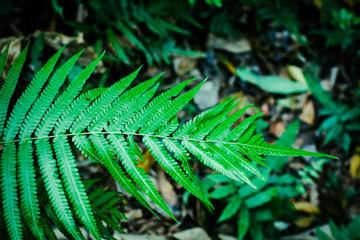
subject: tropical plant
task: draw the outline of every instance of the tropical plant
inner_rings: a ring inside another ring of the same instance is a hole
[[[336,143],[341,147],[348,153],[351,147],[354,142],[359,143],[360,141],[359,135],[360,129],[360,124],[358,120],[360,116],[360,105],[358,101],[358,97],[351,103],[347,104],[339,101],[335,101],[330,94],[323,89],[318,78],[313,75],[315,74],[305,74],[305,78],[310,89],[315,98],[316,98],[323,107],[319,113],[327,118],[321,123],[321,124],[318,130],[321,132],[325,133],[324,144],[325,145],[332,143]]]
[[[115,240],[110,229],[120,232],[125,232],[118,224],[122,221],[126,220],[125,214],[121,212],[121,208],[124,204],[124,197],[121,192],[105,190],[109,186],[103,187],[97,184],[101,179],[92,179],[83,181],[85,191],[88,193],[88,197],[94,216],[96,224],[102,238],[107,239]],[[57,240],[58,238],[55,229],[51,226],[51,222],[55,223],[59,231],[68,239],[74,239],[74,238],[63,225],[59,220],[51,204],[41,179],[37,179],[37,185],[40,210],[41,222],[47,238],[53,240]],[[5,239],[8,239],[6,231],[6,226],[3,218],[2,217],[0,222],[1,228],[0,236]],[[24,238],[30,240],[35,239],[29,228],[24,225],[23,231]],[[89,232],[86,233],[85,239],[88,239]],[[73,206],[70,206],[71,211],[74,212]],[[80,225],[78,221],[75,222]]]
[[[252,239],[263,239],[264,236],[272,238],[280,236],[281,231],[285,229],[290,225],[289,221],[294,221],[295,209],[289,199],[296,197],[306,192],[306,190],[299,177],[291,173],[284,173],[283,169],[287,162],[287,157],[279,157],[267,156],[264,162],[278,173],[272,174],[270,169],[262,167],[259,169],[262,175],[268,180],[267,184],[259,179],[251,178],[258,188],[252,188],[248,185],[243,183],[237,182],[223,175],[217,174],[209,174],[201,182],[204,191],[210,199],[216,199],[226,202],[225,206],[217,222],[219,223],[231,219],[237,220],[238,235],[238,239],[242,239],[249,233]],[[290,147],[295,141],[299,127],[299,121],[293,121],[287,128],[280,138],[275,142],[279,145]]]
[[[319,240],[343,239],[355,240],[360,238],[360,234],[358,229],[360,224],[360,215],[359,215],[351,221],[348,225],[349,226],[345,226],[342,224],[338,227],[330,218],[329,222],[329,226],[331,233],[332,238],[321,229],[322,228],[317,227],[316,230],[316,234]]]
[[[53,8],[64,22],[75,30],[84,33],[86,38],[90,43],[94,43],[95,49],[105,48],[109,45],[111,50],[114,54],[105,57],[109,59],[127,64],[131,64],[134,55],[138,61],[139,52],[144,55],[149,65],[160,64],[164,63],[171,64],[169,59],[173,54],[196,55],[205,56],[205,54],[192,51],[188,51],[180,47],[176,43],[177,36],[186,37],[192,34],[185,28],[179,26],[176,22],[183,22],[187,25],[198,28],[202,28],[201,24],[189,15],[191,8],[190,4],[185,1],[170,1],[159,0],[147,2],[122,0],[116,1],[112,0],[104,2],[100,0],[84,1],[80,1],[82,9],[87,12],[86,21],[79,21],[74,19],[66,18],[64,14],[64,9],[68,10],[61,5],[65,4],[54,0],[52,3]]]
[[[322,36],[325,40],[325,47],[334,47],[332,46],[340,47],[344,51],[351,52],[354,46],[355,46],[359,43],[360,37],[359,30],[360,18],[357,13],[357,12],[352,9],[342,7],[333,2],[327,1],[320,9],[323,15],[322,25],[312,30],[312,33]]]
[[[204,0],[206,4],[207,4],[211,6],[222,7],[222,0]],[[193,6],[194,6],[194,5],[196,1],[194,0],[188,0],[189,4]]]
[[[115,239],[110,232],[109,229],[112,229],[121,232],[125,232],[119,225],[120,221],[128,219],[123,213],[119,211],[119,208],[124,201],[124,197],[120,192],[116,191],[106,191],[104,187],[98,187],[94,188],[93,185],[101,179],[83,180],[85,190],[90,193],[88,195],[94,215],[96,223],[99,229],[99,231],[104,238],[111,239],[115,240]],[[69,234],[64,230],[63,233]],[[90,188],[93,188],[93,191],[90,191]]]
[[[272,145],[265,142],[260,134],[253,135],[256,125],[255,121],[261,114],[249,117],[233,129],[233,125],[250,105],[228,116],[236,104],[231,99],[206,111],[179,127],[176,114],[181,109],[193,98],[202,85],[204,81],[185,93],[180,94],[187,84],[194,80],[185,81],[154,98],[161,74],[128,89],[131,83],[140,71],[139,69],[107,88],[99,88],[80,93],[83,86],[103,57],[104,53],[92,62],[71,81],[64,91],[60,91],[70,71],[82,52],[77,53],[54,71],[56,64],[64,48],[60,49],[36,74],[24,92],[15,99],[14,106],[10,100],[13,94],[26,58],[29,43],[18,57],[10,69],[0,91],[0,132],[2,149],[0,167],[2,208],[4,220],[10,239],[23,239],[23,228],[29,228],[36,239],[44,239],[49,236],[49,223],[42,218],[43,209],[39,203],[36,179],[40,176],[54,213],[53,221],[60,228],[64,228],[74,239],[84,239],[78,228],[81,223],[87,228],[96,240],[104,237],[98,224],[76,164],[76,157],[72,149],[74,145],[86,156],[105,167],[114,179],[128,192],[153,213],[152,207],[156,205],[172,218],[176,220],[143,168],[136,165],[143,158],[135,140],[142,141],[157,161],[173,179],[202,201],[209,205],[209,200],[205,197],[196,181],[189,163],[190,157],[195,156],[206,165],[232,179],[242,181],[254,186],[249,177],[250,173],[264,179],[256,165],[264,165],[262,155],[287,156],[332,156]],[[0,56],[0,71],[4,69],[8,47]]]

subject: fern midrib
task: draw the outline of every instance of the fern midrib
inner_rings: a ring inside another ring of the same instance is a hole
[[[299,149],[290,149],[292,150],[270,148],[263,146],[248,144],[244,143],[234,142],[215,140],[200,139],[186,138],[182,138],[171,136],[165,136],[149,134],[141,133],[126,132],[110,131],[105,131],[103,132],[93,132],[71,133],[59,135],[52,135],[36,137],[19,139],[14,140],[10,141],[4,141],[0,142],[0,145],[15,142],[43,139],[48,139],[66,136],[99,135],[111,134],[120,135],[129,135],[143,137],[153,137],[162,139],[166,139],[184,141],[197,142],[218,143],[225,144],[238,145],[246,147],[268,150],[275,152],[280,152],[286,154],[294,154],[298,151],[302,151],[302,155],[307,152]],[[330,155],[319,153],[315,153],[311,152],[311,156],[319,156],[328,157],[332,158],[337,159],[336,157]]]
[[[262,149],[270,149],[265,147],[254,145],[236,142],[223,141],[217,140],[198,139],[190,138],[183,138],[170,136],[156,135],[150,134],[136,133],[126,132],[110,131],[107,131],[103,132],[90,132],[72,133],[56,135],[41,136],[39,137],[26,138],[18,139],[10,141],[4,141],[0,142],[1,146],[3,144],[15,142],[26,141],[30,140],[47,139],[62,137],[67,136],[65,137],[88,135],[103,135],[107,134],[124,135],[129,135],[143,137],[153,137],[165,139],[169,139],[183,141],[207,142],[231,144],[253,147],[254,147]],[[280,151],[286,152],[293,153],[293,151],[287,150],[282,150]],[[275,150],[276,152],[276,149],[272,149]]]

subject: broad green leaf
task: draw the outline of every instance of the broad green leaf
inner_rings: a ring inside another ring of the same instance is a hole
[[[322,230],[318,227],[314,230],[316,231],[316,236],[317,236],[319,240],[332,240],[332,238],[331,238]]]
[[[116,54],[117,54],[119,59],[123,61],[124,63],[128,64],[130,63],[129,60],[119,42],[114,32],[111,28],[107,28],[105,32],[109,41],[114,49]]]
[[[217,221],[218,223],[226,220],[234,216],[238,210],[239,210],[242,203],[242,198],[238,195],[234,195],[233,197],[229,198],[229,202],[221,214],[218,220]]]
[[[308,91],[307,85],[301,82],[297,82],[290,80],[292,79],[285,78],[278,76],[259,76],[246,69],[236,68],[236,75],[241,78],[242,81],[248,82],[257,86],[263,90],[271,93],[282,94],[289,94],[300,93]]]
[[[268,208],[264,209],[263,209],[256,211],[252,217],[253,218],[255,222],[260,222],[269,221],[274,219],[274,217],[270,209]]]
[[[250,224],[250,214],[248,209],[246,206],[242,205],[240,211],[238,223],[238,239],[243,239],[247,232],[249,228]]]
[[[278,190],[277,186],[273,188],[270,188],[264,191],[258,193],[250,197],[245,200],[245,203],[248,208],[252,208],[260,206],[270,201],[276,194]]]
[[[215,199],[219,199],[224,198],[232,194],[236,191],[236,187],[232,184],[228,184],[230,185],[225,185],[217,188],[213,191],[211,192],[209,197]]]
[[[262,231],[261,225],[259,224],[251,224],[250,229],[251,238],[254,239],[258,240],[262,240],[264,239],[264,235]]]

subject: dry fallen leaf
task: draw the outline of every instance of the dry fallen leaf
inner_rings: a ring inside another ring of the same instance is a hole
[[[223,234],[219,234],[218,238],[221,240],[236,240],[236,238],[235,237]]]
[[[353,156],[351,157],[350,162],[350,171],[351,175],[355,178],[360,179],[360,146],[358,146]]]
[[[23,38],[21,37],[11,37],[7,38],[4,38],[0,39],[0,52],[3,52],[7,46],[10,41],[10,43],[6,64],[8,67],[12,66],[15,61],[17,57],[20,53],[22,48],[24,48],[24,46],[22,44]],[[8,70],[6,66],[3,73],[4,74],[6,74],[3,76],[6,76]]]
[[[173,206],[175,206],[177,201],[177,197],[173,187],[171,183],[167,180],[163,169],[159,167],[157,172],[158,174],[158,183],[159,189],[165,201]]]
[[[133,209],[129,211],[130,212],[125,213],[125,215],[127,219],[127,221],[134,221],[135,219],[139,219],[143,217],[143,214],[141,209]]]
[[[301,211],[310,214],[310,215],[302,217],[300,217],[296,222],[295,220],[295,225],[302,228],[305,228],[311,225],[311,224],[314,219],[315,214],[320,214],[320,212],[319,208],[315,205],[309,202],[304,201],[301,201],[297,202],[293,202],[294,206],[297,211]]]
[[[168,239],[164,236],[162,236],[147,234],[131,234],[125,233],[127,234],[116,232],[115,231],[114,238],[114,239],[123,240],[166,240]]]
[[[148,150],[143,154],[143,160],[144,158],[145,162],[141,161],[139,161],[138,165],[137,163],[137,167],[141,167],[144,168],[145,172],[147,172],[147,174],[150,170],[152,165],[156,162],[154,158]]]
[[[228,69],[231,73],[235,75],[236,71],[236,69],[234,65],[229,61],[223,57],[219,57],[219,61],[221,61]]]
[[[186,230],[173,234],[172,238],[173,237],[180,240],[211,240],[207,233],[201,228],[197,227],[194,228]]]
[[[301,228],[305,228],[309,226],[310,226],[314,219],[314,215],[309,215],[311,216],[302,217],[295,221],[295,225]]]
[[[214,106],[219,102],[219,89],[220,87],[218,82],[214,81],[208,81],[203,84],[203,85],[194,98],[194,101],[198,107],[202,110],[204,110]]]
[[[234,39],[227,38],[229,39],[227,39],[214,36],[216,35],[210,34],[208,40],[209,38],[207,45],[209,48],[219,49],[227,51],[235,54],[249,52],[251,51],[251,47],[250,42],[246,39],[242,37]]]
[[[307,101],[304,105],[302,109],[302,113],[299,116],[300,119],[306,123],[310,125],[312,125],[314,123],[315,113],[314,105],[312,101]]]
[[[196,68],[196,59],[186,56],[176,56],[174,60],[174,68],[175,72],[181,76],[190,74],[192,70]]]
[[[319,208],[315,205],[309,202],[304,201],[300,201],[298,202],[293,202],[294,206],[297,211],[300,211],[305,212],[311,214],[320,214],[320,212]]]
[[[286,128],[285,127],[282,121],[278,121],[276,122],[272,124],[271,124],[270,128],[270,132],[276,136],[276,137],[280,137],[282,135]]]
[[[288,235],[281,238],[283,240],[318,240],[318,238],[315,233],[315,228],[313,228],[301,233],[293,235]],[[331,231],[328,224],[327,225],[317,226],[315,226],[319,228],[329,236],[333,236],[331,235]],[[331,239],[336,239],[332,237]]]
[[[291,65],[289,65],[288,64],[287,69],[292,78],[295,80],[306,84],[306,80],[305,79],[302,71],[299,67]]]
[[[93,48],[85,42],[84,38],[84,34],[80,33],[75,37],[68,36],[64,34],[56,32],[47,32],[37,31],[32,35],[37,38],[40,34],[44,34],[44,39],[46,44],[55,49],[58,50],[65,45],[67,45],[63,52],[63,55],[69,58],[80,51],[84,49],[85,50],[78,59],[78,63],[81,65],[86,66],[92,61],[98,57],[98,56]],[[102,73],[106,70],[102,61],[101,60],[94,72]]]

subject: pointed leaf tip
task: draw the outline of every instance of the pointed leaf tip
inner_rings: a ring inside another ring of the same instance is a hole
[[[103,58],[104,54],[105,56],[106,51],[104,50],[99,57],[100,59]]]
[[[143,65],[142,63],[135,71],[136,72],[138,72],[142,69]]]

